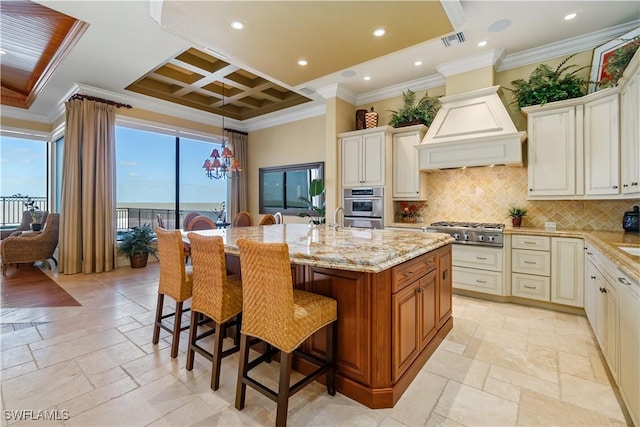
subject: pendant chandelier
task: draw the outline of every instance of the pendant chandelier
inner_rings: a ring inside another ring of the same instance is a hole
[[[231,178],[234,172],[238,173],[242,171],[242,167],[239,160],[235,159],[232,151],[227,145],[226,137],[224,135],[225,130],[224,123],[225,116],[224,111],[225,104],[224,91],[225,87],[223,82],[222,87],[222,143],[220,152],[217,148],[213,149],[210,155],[211,159],[207,158],[202,167],[205,171],[206,175],[211,179]]]

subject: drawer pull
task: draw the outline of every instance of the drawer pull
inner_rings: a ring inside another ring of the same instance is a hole
[[[590,278],[595,280],[596,278],[596,276],[592,275],[591,274]]]
[[[413,274],[413,271],[411,271],[403,273],[403,276],[406,277],[407,277]]]
[[[524,285],[524,288],[528,289],[532,289],[534,290],[538,288],[534,286],[532,286]]]
[[[487,257],[482,257],[476,256],[476,259],[481,260],[487,260]]]
[[[588,251],[587,250],[587,255],[593,255],[593,253]]]
[[[529,244],[534,245],[537,243],[534,241],[523,241],[524,244]]]
[[[476,282],[479,283],[486,284],[487,282],[483,280],[476,279]]]
[[[529,261],[525,260],[524,262],[525,264],[536,265],[537,263],[538,262]]]
[[[617,278],[619,282],[623,284],[631,286],[630,285],[632,284],[626,280],[626,279],[622,277],[619,277]]]
[[[601,293],[607,293],[607,292],[606,288],[604,288],[600,287],[599,289]]]
[[[424,288],[419,288],[417,289],[416,290],[417,293],[422,293],[424,292]]]

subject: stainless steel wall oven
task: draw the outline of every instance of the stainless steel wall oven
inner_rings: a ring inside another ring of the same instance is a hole
[[[364,228],[373,228],[380,229],[384,228],[384,189],[381,187],[358,187],[344,189],[343,208],[344,206],[344,225],[348,226]]]

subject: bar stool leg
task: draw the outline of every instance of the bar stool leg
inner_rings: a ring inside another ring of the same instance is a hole
[[[219,388],[220,373],[222,356],[222,347],[225,329],[222,324],[216,322],[215,325],[214,345],[213,358],[213,364],[211,382],[211,389],[215,391]]]
[[[237,385],[236,393],[235,408],[239,410],[243,409],[245,405],[246,385],[244,378],[246,377],[248,370],[249,344],[249,336],[241,334],[240,340],[239,363]]]
[[[280,355],[280,371],[279,386],[277,398],[277,406],[276,427],[285,427],[287,423],[287,417],[290,388],[290,379],[293,353],[287,353],[281,350]]]
[[[198,316],[195,315],[196,313],[192,311],[190,319],[189,339],[188,343],[187,351],[187,355],[186,370],[190,372],[193,368],[195,351],[193,346],[196,344],[197,331],[197,327],[200,315],[198,312]]]
[[[336,335],[337,321],[333,321],[330,325],[327,325],[326,336],[326,343],[327,353],[326,351],[327,363],[330,365],[327,374],[326,382],[328,395],[335,396],[336,392],[335,383],[335,339]]]
[[[179,342],[182,317],[183,309],[183,302],[177,302],[176,307],[174,319],[174,324],[172,341],[171,358],[176,358],[178,353]]]
[[[157,345],[159,341],[160,329],[161,319],[163,310],[164,294],[158,292],[157,302],[156,313],[154,325],[154,329],[152,343]]]

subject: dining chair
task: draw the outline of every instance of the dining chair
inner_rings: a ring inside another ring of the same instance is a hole
[[[182,326],[182,314],[190,309],[183,309],[184,302],[192,297],[192,267],[185,267],[185,255],[181,232],[177,230],[166,230],[157,226],[155,230],[157,235],[160,272],[157,302],[152,343],[158,345],[161,328],[172,334],[171,358],[177,357],[180,337],[180,332],[188,329],[190,325]],[[165,294],[176,302],[175,311],[163,315]],[[173,325],[169,326],[164,320],[173,317]]]
[[[322,295],[293,288],[289,251],[287,243],[264,243],[240,239],[236,242],[240,252],[240,262],[242,274],[243,298],[242,324],[240,342],[240,351],[235,406],[239,411],[245,407],[246,386],[249,385],[277,403],[276,426],[286,426],[289,398],[320,375],[326,374],[326,385],[328,394],[335,395],[335,364],[334,360],[337,312],[337,301]],[[271,352],[266,352],[249,363],[250,337],[259,338],[280,351],[280,368],[279,383],[277,392],[249,376],[249,371],[261,363],[270,360]],[[326,358],[322,359],[313,355],[304,354],[304,360],[317,365],[317,369],[290,387],[290,378],[293,355],[298,347],[310,336],[326,326]]]
[[[192,219],[189,224],[188,228],[185,230],[189,231],[202,230],[207,230],[216,229],[217,227],[213,220],[203,215],[199,215]]]
[[[274,215],[274,216],[276,220],[276,224],[282,224],[283,222],[283,217],[281,212],[276,212]]]
[[[161,214],[157,214],[157,218],[158,227],[163,228],[163,229],[166,228],[165,225],[163,218],[159,215]]]
[[[246,211],[241,211],[236,214],[236,215],[233,220],[233,227],[244,227],[251,226],[253,225],[253,221],[252,217],[250,213]]]
[[[240,276],[236,275],[227,276],[223,239],[219,236],[203,236],[196,233],[188,233],[191,249],[193,273],[193,287],[191,305],[191,317],[186,367],[187,371],[193,370],[195,351],[212,362],[211,389],[216,391],[219,387],[221,359],[239,351],[239,334],[242,306],[242,288]],[[223,351],[223,340],[227,326],[236,325],[236,338],[232,348]],[[198,325],[196,313],[204,315],[213,320],[215,327],[198,335]],[[197,342],[211,335],[214,334],[213,351],[209,352]]]
[[[267,225],[273,225],[277,223],[275,216],[270,214],[266,214],[261,220],[258,224],[262,226]]]
[[[197,217],[201,215],[199,212],[195,211],[190,211],[184,215],[183,222],[183,230],[189,230],[189,225],[192,220]]]

